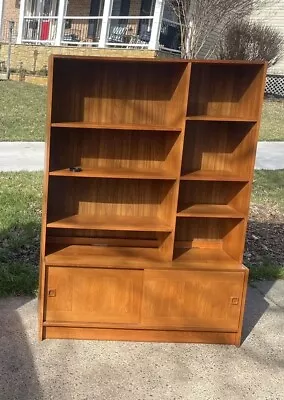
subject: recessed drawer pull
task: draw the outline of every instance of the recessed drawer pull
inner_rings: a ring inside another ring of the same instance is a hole
[[[56,290],[54,289],[49,289],[48,292],[48,297],[56,297]]]
[[[237,297],[231,297],[231,304],[234,305],[238,305],[239,303],[239,298]]]

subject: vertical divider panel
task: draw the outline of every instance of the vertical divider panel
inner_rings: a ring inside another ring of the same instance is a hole
[[[50,152],[51,119],[52,111],[53,86],[54,72],[54,56],[49,56],[48,68],[49,72],[48,77],[47,108],[46,127],[45,159],[45,165],[43,183],[42,217],[41,235],[40,258],[40,265],[39,292],[39,335],[39,339],[42,340],[43,338],[43,327],[44,309],[45,295],[44,297],[46,277],[45,256],[46,238],[47,212],[48,189],[49,183],[49,174]]]
[[[177,164],[179,171],[179,177],[176,181],[173,188],[173,193],[172,212],[175,219],[174,228],[167,238],[164,242],[164,244],[161,248],[161,250],[164,254],[167,261],[173,261],[174,244],[175,238],[176,220],[176,216],[178,204],[178,197],[179,193],[180,179],[182,160],[184,140],[185,135],[186,121],[188,103],[189,87],[191,67],[191,63],[188,62],[182,77],[179,83],[181,85],[184,87],[182,107],[183,107],[182,114],[182,119],[177,122],[182,128],[179,138],[179,148]]]

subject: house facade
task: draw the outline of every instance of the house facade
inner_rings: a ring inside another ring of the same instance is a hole
[[[174,14],[164,0],[25,0],[0,0],[0,42],[4,43],[9,40],[9,27],[13,20],[13,42],[19,44],[54,46],[67,46],[107,48],[162,50],[174,53],[179,53],[179,25],[176,20]]]
[[[276,29],[281,32],[284,38],[284,0],[267,0],[266,4],[262,9],[257,11],[252,14],[252,19],[256,21],[262,22]],[[275,74],[279,74],[284,75],[284,56],[275,65],[269,68],[269,73]]]

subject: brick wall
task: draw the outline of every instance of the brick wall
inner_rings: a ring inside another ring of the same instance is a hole
[[[65,47],[45,46],[25,45],[12,45],[11,62],[11,68],[19,69],[21,61],[23,64],[23,68],[29,71],[33,71],[34,59],[34,54],[35,50],[38,52],[36,66],[37,71],[47,65],[48,61],[48,56],[51,54],[81,55],[120,57],[130,57],[149,58],[153,58],[156,56],[156,52],[151,50],[131,49],[102,49],[82,47]],[[7,51],[8,47],[5,43],[0,46],[0,60],[7,60]]]
[[[20,1],[18,0],[4,0],[3,19],[7,21],[12,20],[18,23],[19,17]]]
[[[68,16],[89,16],[90,12],[90,6],[91,0],[71,0],[68,2],[68,6],[66,14]]]

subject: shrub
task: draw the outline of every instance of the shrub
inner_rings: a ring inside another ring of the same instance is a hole
[[[225,32],[224,37],[220,44],[218,57],[221,59],[244,60],[258,60],[267,61],[270,66],[275,64],[283,56],[283,37],[281,33],[273,27],[257,22],[243,20],[239,20],[230,25]]]

